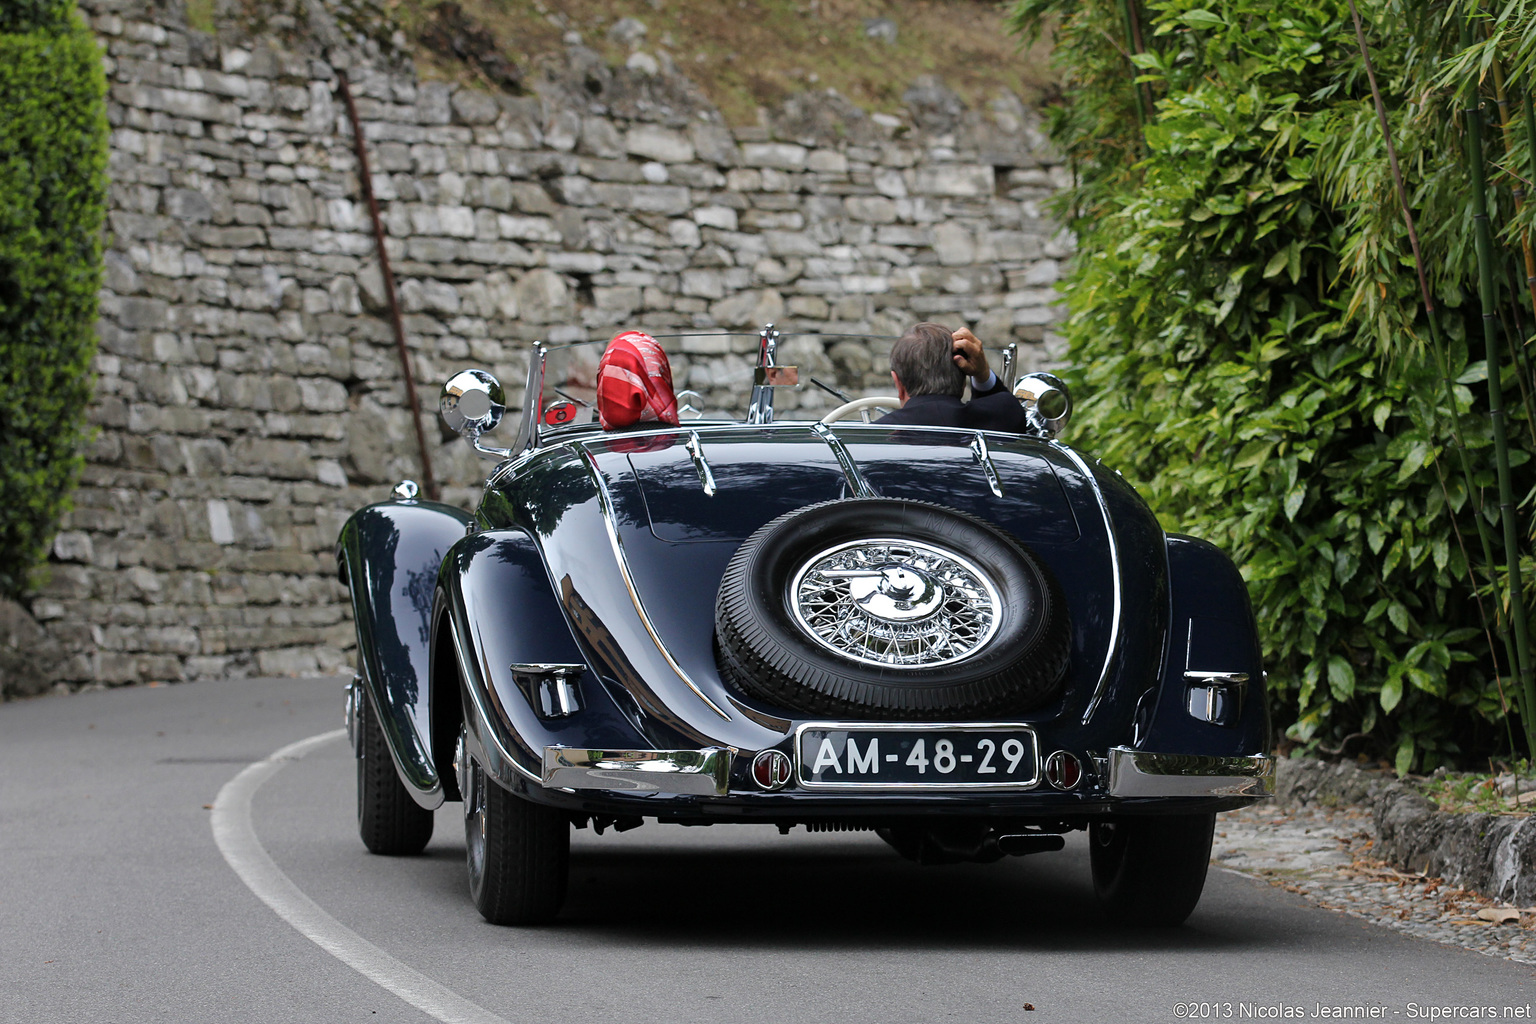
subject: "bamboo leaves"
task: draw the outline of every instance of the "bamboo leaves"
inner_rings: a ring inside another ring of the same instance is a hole
[[[1078,212],[1079,255],[1065,283],[1071,365],[1085,397],[1077,434],[1140,485],[1168,525],[1225,546],[1243,568],[1261,627],[1278,720],[1296,743],[1333,744],[1356,731],[1405,770],[1497,743],[1504,713],[1499,679],[1517,660],[1495,627],[1514,624],[1521,575],[1504,567],[1510,511],[1498,514],[1501,461],[1514,494],[1536,493],[1536,472],[1513,442],[1500,461],[1484,365],[1510,350],[1486,345],[1468,164],[1456,158],[1466,135],[1447,67],[1493,68],[1492,60],[1467,62],[1444,11],[1379,0],[1361,5],[1367,21],[1393,27],[1373,40],[1374,74],[1368,76],[1347,0],[1227,0],[1195,6],[1152,0],[1135,9],[1146,45],[1132,68],[1102,37],[1125,34],[1126,6],[1104,0],[1032,0],[1016,9],[1018,19],[1058,17],[1057,52],[1069,74],[1071,101],[1052,117],[1053,139],[1077,161],[1080,184],[1063,202]],[[1522,121],[1529,56],[1536,53],[1536,0],[1519,0],[1497,27],[1513,117]],[[1514,130],[1484,197],[1490,232],[1516,242],[1536,203],[1515,212],[1507,184],[1532,155],[1530,135]],[[1507,306],[1524,273],[1517,260],[1492,276],[1494,313],[1514,325]],[[1133,75],[1155,98],[1144,131],[1128,113]],[[1515,402],[1502,418],[1525,418],[1525,402]],[[1486,250],[1496,264],[1515,248]],[[1509,368],[1493,377],[1516,386]]]

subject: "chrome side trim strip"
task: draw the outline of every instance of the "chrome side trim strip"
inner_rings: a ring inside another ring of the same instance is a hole
[[[614,557],[639,619],[657,648],[672,670],[709,708],[726,721],[732,721],[731,716],[712,701],[699,687],[676,661],[657,632],[635,584],[615,526],[612,498],[595,457],[585,444],[578,443],[573,446],[586,461],[597,488],[601,513]]]
[[[435,809],[444,802],[443,784],[429,755],[414,764],[407,761],[396,743],[386,742],[392,764],[407,792],[418,805],[430,810]],[[360,680],[359,701],[367,700],[376,721],[382,721],[381,701],[373,685],[364,680]],[[418,776],[423,767],[431,776],[431,785],[425,788],[412,776]],[[426,749],[413,725],[407,725],[411,736],[416,739],[421,754],[427,755]],[[358,755],[358,748],[354,744],[354,756]]]
[[[1118,746],[1109,751],[1109,793],[1115,797],[1183,797],[1236,796],[1267,797],[1275,792],[1275,758],[1265,755],[1239,756],[1215,756],[1149,752]]]
[[[1103,492],[1087,463],[1073,449],[1057,441],[1050,441],[1051,447],[1065,455],[1077,467],[1093,490],[1105,526],[1112,571],[1112,594],[1113,598],[1111,632],[1099,678],[1082,717],[1082,724],[1089,724],[1105,694],[1112,666],[1117,653],[1121,626],[1123,598],[1119,550],[1114,528]]]
[[[879,497],[878,493],[866,481],[842,440],[825,423],[817,422],[811,428],[828,446],[838,461],[852,494],[857,497]]]
[[[970,445],[971,452],[982,469],[992,494],[999,498],[1004,497],[999,475],[991,457],[984,434],[978,430],[974,435]]]
[[[469,660],[450,614],[448,625],[464,685],[480,719],[488,724],[489,738],[501,759],[531,781],[542,781],[521,765],[502,744],[495,726],[496,717],[485,706],[484,699],[475,686],[467,682],[475,677],[472,664]],[[480,677],[488,688],[493,686],[489,663],[483,663]]]
[[[510,670],[515,673],[532,674],[537,675],[578,676],[588,669],[585,664],[554,663],[511,663]]]
[[[1237,685],[1246,684],[1249,680],[1248,674],[1240,672],[1220,672],[1190,671],[1186,670],[1183,674],[1183,678],[1187,681],[1196,682],[1204,682],[1210,685]]]
[[[540,454],[544,449],[530,449],[514,456],[500,463],[494,467],[485,484],[487,490],[494,488],[517,472]]]
[[[710,467],[702,451],[700,439],[697,431],[689,431],[688,439],[684,446],[691,457],[699,477],[703,491],[708,496],[714,496],[716,492],[716,484]]]
[[[726,748],[712,747],[699,750],[600,750],[547,746],[544,751],[542,785],[551,788],[636,793],[664,793],[705,796],[723,796],[727,794],[730,753]]]

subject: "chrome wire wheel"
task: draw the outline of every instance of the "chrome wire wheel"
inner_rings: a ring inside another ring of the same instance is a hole
[[[468,755],[465,734],[461,731],[455,755],[455,762],[463,803],[466,839],[466,861],[472,894],[478,896],[485,874],[486,828],[484,772]]]
[[[455,762],[464,804],[467,872],[472,899],[486,921],[500,925],[523,925],[545,923],[554,918],[564,900],[567,886],[570,820],[564,811],[530,802],[503,788],[468,751],[468,737],[461,731]]]
[[[884,667],[933,668],[957,663],[983,649],[996,633],[1002,614],[997,588],[981,569],[956,553],[932,544],[898,538],[870,538],[836,545],[809,556],[790,581],[787,598],[796,623],[812,641],[844,658],[867,665]]]

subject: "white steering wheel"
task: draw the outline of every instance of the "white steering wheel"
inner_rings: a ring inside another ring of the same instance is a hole
[[[848,402],[829,411],[819,421],[825,424],[836,422],[856,412],[860,414],[862,422],[870,423],[870,411],[876,409],[894,410],[900,407],[900,401],[893,396],[870,396]]]

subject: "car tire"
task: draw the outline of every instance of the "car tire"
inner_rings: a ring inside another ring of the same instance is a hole
[[[547,923],[557,916],[567,893],[570,821],[563,813],[519,798],[492,781],[471,757],[466,763],[463,782],[466,835],[466,858],[472,899],[486,921],[498,925],[534,925]]]
[[[1090,824],[1090,855],[1095,894],[1112,919],[1124,924],[1157,927],[1174,927],[1184,923],[1199,902],[1210,861],[1215,814],[1135,817]]]
[[[368,694],[364,691],[358,694],[355,727],[358,733],[355,753],[357,773],[357,817],[360,836],[369,852],[382,855],[416,855],[425,848],[433,833],[433,813],[416,803],[397,774],[390,749]]]
[[[717,659],[724,680],[746,696],[758,697],[781,709],[819,716],[911,720],[1017,714],[1040,707],[1059,694],[1070,656],[1070,631],[1065,603],[1047,569],[1014,538],[974,517],[936,504],[870,497],[812,505],[776,518],[750,536],[729,561],[716,600]],[[840,625],[851,613],[868,627],[861,635]]]

